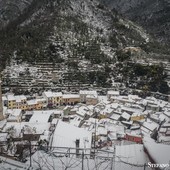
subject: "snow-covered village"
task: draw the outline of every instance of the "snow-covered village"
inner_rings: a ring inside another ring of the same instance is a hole
[[[1,167],[5,167],[11,169],[41,169],[45,170],[60,169],[85,169],[90,169],[133,170],[153,169],[156,167],[159,169],[169,169],[170,154],[170,103],[153,97],[142,98],[137,95],[121,95],[119,91],[107,91],[107,95],[98,95],[97,91],[93,90],[81,90],[76,94],[48,91],[44,91],[41,96],[29,97],[31,96],[8,94],[1,94],[0,101],[2,104],[0,108],[0,148],[1,154],[0,158],[1,162]]]
[[[141,0],[32,0],[0,0],[0,170],[170,170],[170,19],[170,0]]]

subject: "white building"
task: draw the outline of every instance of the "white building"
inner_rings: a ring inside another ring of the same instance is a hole
[[[84,90],[80,90],[79,95],[80,93],[80,102],[85,103],[86,101],[86,97],[89,95],[97,96],[98,97],[97,91],[92,91]]]

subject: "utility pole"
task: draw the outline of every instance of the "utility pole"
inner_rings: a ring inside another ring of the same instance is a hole
[[[115,170],[115,160],[116,148],[114,144],[114,150],[113,157],[111,159],[111,170]]]
[[[144,170],[146,170],[146,162],[144,165]]]
[[[30,167],[32,167],[32,162],[31,153],[32,155],[31,150],[31,141],[29,139],[28,143],[29,141],[29,145],[30,157]]]
[[[94,147],[96,150],[96,117],[95,119],[95,128],[94,141]]]
[[[82,151],[82,170],[84,170],[84,151]]]

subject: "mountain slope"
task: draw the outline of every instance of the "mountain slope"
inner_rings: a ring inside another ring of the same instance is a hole
[[[71,46],[75,46],[87,44],[86,47],[94,41],[101,46],[109,50],[114,49],[120,48],[128,46],[138,46],[142,43],[144,43],[149,40],[149,36],[145,32],[143,29],[137,26],[131,22],[122,18],[115,13],[109,11],[102,5],[101,5],[96,1],[90,1],[92,0],[85,1],[81,0],[77,2],[73,0],[71,1],[67,0],[63,1],[45,1],[45,0],[40,3],[36,1],[38,3],[33,2],[28,9],[15,20],[10,24],[6,27],[8,28],[1,32],[1,50],[3,55],[0,55],[4,58],[9,58],[10,54],[12,56],[14,51],[17,51],[17,58],[29,61],[30,60],[40,60],[38,59],[47,55],[45,53],[44,55],[45,47],[52,43],[59,43],[59,46],[65,51],[65,56],[60,56],[66,58],[70,52]],[[71,55],[72,57],[73,53]]]
[[[14,20],[23,13],[24,10],[31,4],[33,0],[12,0],[14,1],[6,0],[0,0],[0,29],[2,29],[4,27],[10,22]]]
[[[117,81],[121,87],[132,83],[128,80],[134,82],[138,73],[134,77],[133,73],[134,69],[139,67],[132,63],[133,67],[127,66],[127,59],[137,60],[142,58],[146,59],[149,55],[147,50],[148,46],[154,42],[152,37],[141,27],[119,15],[116,11],[110,10],[97,0],[48,0],[38,1],[34,0],[23,12],[20,16],[15,19],[0,31],[0,55],[2,63],[1,67],[7,66],[3,72],[4,78],[3,82],[5,87],[10,87],[18,89],[27,88],[61,88],[73,86],[74,87],[82,87],[86,88],[93,87],[112,87]],[[148,85],[148,89],[152,88],[155,82],[163,80],[163,69],[159,67],[148,67],[144,69],[144,73],[154,68],[154,78],[151,79],[152,74],[149,73],[144,84],[140,84],[139,88],[143,88],[145,84],[148,84],[148,80],[153,81]],[[158,87],[153,90],[159,90],[161,83],[158,83]],[[157,75],[159,71],[159,77]],[[146,76],[143,74],[140,76]]]
[[[170,1],[168,0],[141,0],[143,1],[135,0],[104,0],[103,2],[109,7],[115,9],[125,16],[129,19],[137,23],[146,29],[149,33],[153,35],[161,42],[165,43],[169,43],[170,41]]]

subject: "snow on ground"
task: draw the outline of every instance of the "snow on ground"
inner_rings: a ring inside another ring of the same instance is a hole
[[[33,130],[34,132],[35,130],[35,133],[39,134],[43,134],[45,131],[49,129],[50,125],[49,123],[40,123],[34,122],[36,123],[24,122],[19,123],[13,122],[7,122],[6,126],[4,127],[3,132],[8,132],[8,131],[13,134],[13,137],[21,137],[21,133],[22,129],[27,129],[29,128]],[[10,130],[12,127],[13,131]]]
[[[148,162],[149,162],[149,160],[147,156],[144,151],[143,145],[137,144],[131,144],[133,145],[116,146],[116,165],[115,169],[118,170],[143,170],[144,168],[144,164]],[[146,167],[146,169],[144,170],[148,170],[150,169]]]
[[[19,162],[11,159],[9,159],[5,157],[0,156],[0,162],[1,160],[0,165],[0,169],[3,170],[19,170],[28,169],[29,167],[29,165],[27,165],[24,163]],[[33,167],[32,170],[34,170]]]
[[[32,164],[35,169],[40,169],[42,168],[44,170],[60,170],[67,169],[78,170],[82,170],[82,163],[81,154],[79,158],[76,158],[74,154],[74,156],[71,155],[70,157],[62,156],[58,156],[54,153],[50,153],[48,154],[42,151],[37,151],[32,157]],[[96,169],[101,170],[111,169],[111,164],[110,160],[104,159],[91,159],[85,156],[84,159],[83,163],[84,170],[92,170]],[[30,163],[29,159],[26,163],[28,166]]]
[[[168,145],[163,144],[159,143],[157,143],[152,139],[148,137],[144,137],[143,144],[144,142],[144,147],[146,148],[150,155],[154,160],[157,164],[169,164],[170,162],[170,146]]]

